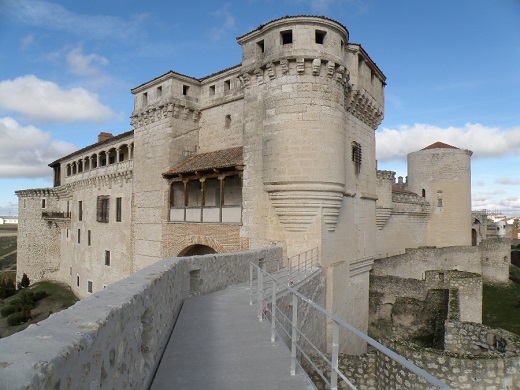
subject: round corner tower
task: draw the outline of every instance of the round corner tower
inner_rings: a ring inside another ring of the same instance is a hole
[[[423,245],[442,247],[471,245],[471,228],[472,224],[471,213],[471,151],[457,148],[440,142],[437,142],[425,148],[408,155],[408,189],[425,198],[430,204],[430,217],[428,228],[427,242]]]
[[[266,233],[272,240],[309,234],[318,241],[321,231],[310,232],[324,222],[327,231],[335,230],[345,191],[346,173],[345,103],[349,77],[346,65],[346,47],[348,40],[348,30],[339,23],[323,17],[297,16],[274,20],[237,39],[242,48],[242,67],[239,77],[244,90],[245,104],[245,154],[256,155],[257,172],[245,172],[245,177],[257,176],[256,189],[268,193],[264,208],[257,213],[267,213],[266,209],[272,209],[282,231]],[[319,246],[319,242],[312,243],[308,245]]]

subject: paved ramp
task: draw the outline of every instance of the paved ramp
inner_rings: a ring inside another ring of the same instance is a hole
[[[270,323],[264,320],[260,322],[255,313],[254,306],[249,306],[249,288],[245,286],[235,286],[219,292],[187,299],[184,305],[150,390],[177,389],[231,390],[238,389],[258,390],[274,389],[294,390],[316,389],[299,366],[295,376],[290,376],[290,352],[281,341],[270,342]]]

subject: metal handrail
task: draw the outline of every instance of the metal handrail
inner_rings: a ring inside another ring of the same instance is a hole
[[[339,369],[338,363],[339,349],[339,334],[340,328],[345,328],[393,360],[438,389],[450,390],[450,387],[427,372],[370,337],[364,333],[323,308],[304,296],[288,285],[259,267],[255,263],[250,263],[250,274],[251,280],[256,268],[258,281],[257,288],[258,318],[261,322],[267,315],[268,310],[264,298],[264,277],[273,284],[271,294],[271,342],[275,341],[277,332],[276,325],[278,323],[291,341],[291,375],[295,375],[297,362],[296,355],[298,349],[332,390],[338,390],[338,377],[344,380],[351,389],[357,389]],[[306,303],[324,315],[332,321],[332,344],[330,360],[309,340],[297,326],[298,314],[298,299]],[[291,335],[281,324],[277,318],[277,297],[277,285],[292,295],[292,316],[291,320],[280,311],[280,314],[291,324]],[[324,360],[330,366],[330,382],[325,379],[325,375],[321,372],[304,351],[302,347],[297,344],[298,336],[303,336],[305,340]],[[249,284],[253,288],[252,279]],[[254,303],[251,298],[250,304]]]

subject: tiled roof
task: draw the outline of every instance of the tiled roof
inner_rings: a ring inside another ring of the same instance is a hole
[[[78,150],[55,161],[47,165],[51,167],[59,164],[62,161],[78,155],[82,154],[91,149],[97,148],[103,144],[108,143],[122,139],[128,136],[133,136],[134,130],[131,130],[112,137],[105,140],[88,146]]]
[[[236,38],[238,40],[244,37],[253,32],[262,30],[264,27],[274,22],[275,22],[286,19],[293,19],[303,17],[308,17],[317,18],[329,21],[336,23],[342,27],[348,34],[348,29],[342,24],[338,22],[337,21],[324,16],[310,15],[296,15],[292,16],[286,16],[275,19],[263,24],[262,24],[255,29],[243,35]]]
[[[163,174],[163,176],[168,177],[185,173],[192,173],[198,171],[204,171],[221,168],[233,167],[243,165],[243,147],[236,147],[233,148],[198,154],[192,156],[183,162],[172,168]]]
[[[400,193],[412,195],[416,195],[417,197],[417,194],[409,190],[403,188],[399,186],[392,186],[392,192],[396,193]]]
[[[446,144],[442,142],[436,142],[420,150],[437,149],[460,149],[451,145]]]

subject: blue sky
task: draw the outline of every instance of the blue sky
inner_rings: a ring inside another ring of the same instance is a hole
[[[376,133],[378,166],[406,176],[406,154],[438,141],[472,150],[472,195],[474,208],[501,211],[510,216],[520,214],[520,0],[439,0],[433,1],[387,0],[244,0],[221,1],[195,0],[189,2],[126,0],[52,1],[0,0],[0,215],[17,214],[15,190],[52,186],[49,162],[95,142],[98,132],[105,131],[118,134],[131,129],[129,117],[133,109],[133,97],[129,90],[170,70],[195,77],[202,77],[240,63],[242,51],[234,39],[271,20],[287,15],[323,15],[339,21],[349,29],[351,42],[360,43],[387,76],[385,118]]]

